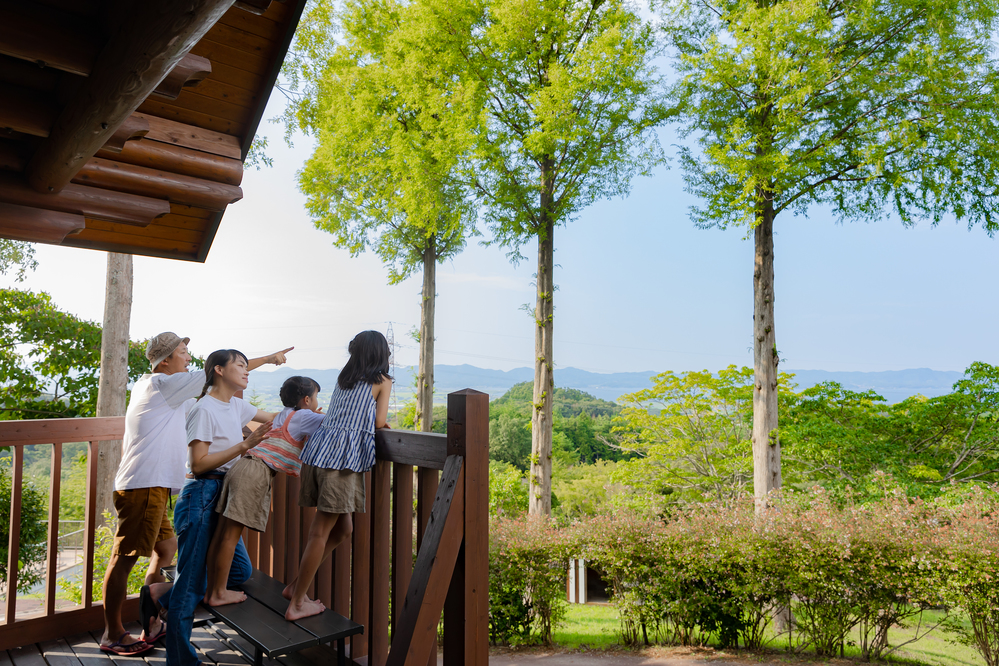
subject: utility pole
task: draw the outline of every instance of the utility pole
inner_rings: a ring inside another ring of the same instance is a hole
[[[106,284],[106,298],[102,334],[99,385],[96,416],[124,416],[126,407],[128,371],[129,333],[133,283],[133,267],[132,256],[128,254],[108,253]],[[101,442],[98,454],[97,517],[98,524],[103,523],[103,511],[114,513],[112,494],[114,489],[114,479],[122,456],[122,441]]]
[[[397,375],[396,368],[396,347],[392,322],[389,321],[387,331],[387,340],[390,350],[390,358],[391,374],[394,379]],[[396,398],[395,383],[393,380],[392,389],[392,412],[395,416],[395,427],[399,427],[399,418]]]

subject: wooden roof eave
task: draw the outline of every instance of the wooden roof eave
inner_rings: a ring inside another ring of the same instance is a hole
[[[0,202],[15,207],[19,226],[11,234],[3,228],[4,218],[0,213],[0,236],[24,238],[27,229],[24,214],[32,208],[49,228],[32,241],[204,262],[228,204],[241,198],[242,163],[249,150],[305,5],[304,0],[290,0],[288,5],[253,0],[228,11],[220,22],[201,34],[217,46],[181,54],[180,60],[139,104],[143,112],[126,114],[114,128],[109,122],[104,138],[59,194],[31,193],[22,175],[44,160],[48,144],[73,105],[79,106],[79,92],[62,110],[47,140],[42,122],[33,126],[37,139],[16,131],[0,142]],[[203,115],[176,110],[219,107],[220,113],[239,120],[237,137],[197,125]],[[0,85],[25,82],[23,74],[31,70],[0,57]],[[46,101],[45,92],[55,86],[51,68],[42,68],[45,80],[26,82],[35,86],[36,100]],[[209,57],[215,52],[220,52],[219,74],[213,74]],[[208,80],[203,94],[190,86]],[[0,109],[0,137],[4,126],[4,109]],[[83,90],[93,89],[90,79],[83,81]],[[255,50],[241,58],[239,48]],[[55,238],[62,229],[67,231],[63,239]],[[257,68],[257,63],[268,65],[265,72]],[[31,143],[42,145],[31,154]],[[99,61],[91,78],[98,78]],[[56,75],[75,77],[60,70]],[[231,37],[233,46],[224,45]]]

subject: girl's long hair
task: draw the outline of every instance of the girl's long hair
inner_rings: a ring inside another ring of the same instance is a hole
[[[385,378],[392,379],[388,372],[390,352],[386,338],[378,331],[369,330],[359,333],[349,344],[348,349],[350,357],[338,376],[338,385],[343,390],[351,390],[359,381],[369,384],[378,384]]]
[[[217,350],[211,353],[206,360],[204,366],[206,377],[206,381],[198,400],[205,396],[215,379],[214,368],[218,366],[224,367],[238,358],[241,358],[248,363],[247,357],[240,351],[233,349],[227,349],[223,350]]]

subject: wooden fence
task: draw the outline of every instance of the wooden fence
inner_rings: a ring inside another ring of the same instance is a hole
[[[440,618],[444,620],[443,651],[446,666],[488,664],[488,395],[468,389],[449,394],[447,435],[383,429],[376,434],[376,466],[368,475],[367,512],[353,515],[354,529],[351,540],[340,545],[320,569],[311,592],[335,611],[365,626],[365,634],[352,638],[350,657],[374,666],[391,665],[423,666],[436,663],[437,631]],[[0,422],[0,446],[13,446],[12,493],[8,565],[9,589],[16,589],[24,446],[53,443],[48,546],[44,608],[32,616],[18,616],[16,594],[7,594],[5,618],[0,627],[0,650],[102,628],[101,604],[89,602],[95,580],[85,575],[82,606],[69,610],[55,609],[59,482],[63,443],[88,441],[85,530],[85,572],[93,569],[98,442],[123,437],[124,418],[97,418]],[[245,534],[253,565],[285,583],[295,576],[314,510],[298,507],[299,480],[280,474],[275,477],[271,518],[266,532]],[[128,600],[125,610],[126,619],[139,616],[136,599]],[[414,561],[414,527],[417,547]]]

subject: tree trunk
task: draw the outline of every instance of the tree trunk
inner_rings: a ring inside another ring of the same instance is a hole
[[[550,212],[551,195],[545,191],[542,195],[541,215],[542,221],[538,245],[537,296],[535,315],[535,371],[533,397],[529,514],[549,516],[551,511],[552,431],[552,395],[554,387],[553,368],[553,234],[554,226]],[[542,178],[547,185],[547,175],[543,169]]]
[[[431,433],[433,424],[434,362],[434,338],[436,271],[437,256],[435,238],[431,236],[423,252],[423,286],[421,306],[421,322],[419,340],[420,349],[419,356],[418,382],[416,396],[416,426],[418,430]]]
[[[779,359],[775,340],[774,319],[773,211],[773,206],[769,193],[762,193],[763,206],[759,223],[755,230],[754,311],[754,368],[755,382],[753,394],[753,427],[754,493],[758,513],[766,506],[766,497],[771,490],[781,487],[781,455],[778,428],[777,372]]]
[[[108,253],[105,309],[102,335],[97,416],[121,416],[125,415],[128,369],[129,328],[132,298],[133,271],[132,256],[127,254]],[[103,523],[103,511],[114,513],[112,497],[115,476],[121,459],[122,441],[101,442],[99,450],[97,498],[97,524]]]

